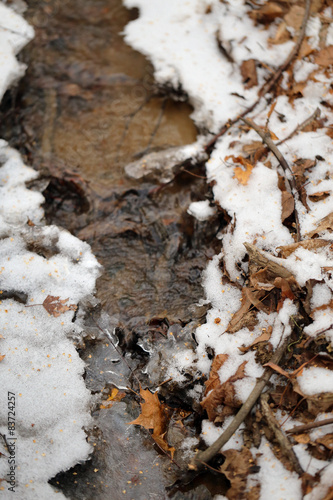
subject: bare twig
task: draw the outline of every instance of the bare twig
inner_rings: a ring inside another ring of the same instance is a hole
[[[276,145],[278,146],[283,143],[290,139],[296,134],[301,131],[309,125],[315,120],[320,117],[321,112],[319,108],[317,107],[313,114],[299,125],[286,137],[277,142]]]
[[[283,432],[280,427],[278,422],[275,417],[268,403],[269,394],[267,393],[261,395],[261,405],[262,413],[266,420],[269,427],[273,432],[281,448],[282,453],[287,457],[293,467],[295,471],[298,475],[302,475],[304,472],[299,462],[291,444],[287,436]]]
[[[229,440],[249,413],[259,397],[270,378],[273,372],[269,367],[267,367],[262,377],[259,378],[254,388],[245,402],[242,406],[237,414],[227,428],[217,440],[210,446],[206,450],[198,452],[196,456],[192,460],[188,466],[190,470],[197,470],[200,468],[204,467],[204,463],[209,462],[221,449]],[[278,364],[286,348],[288,341],[286,341],[277,348],[270,361],[276,364]]]
[[[228,129],[253,110],[259,103],[262,97],[263,97],[272,90],[280,78],[282,74],[288,67],[293,60],[297,56],[304,38],[310,11],[311,0],[306,0],[305,12],[297,41],[292,50],[284,62],[276,71],[272,76],[261,88],[258,93],[258,99],[253,104],[237,117],[229,121],[221,128],[220,132],[213,137],[205,146],[205,151],[208,151],[216,143],[217,139],[225,134]]]
[[[296,426],[286,431],[286,433],[291,434],[301,433],[302,432],[316,428],[331,424],[333,424],[333,418],[328,418],[330,419],[326,419],[306,424],[302,425]]]
[[[291,175],[290,179],[287,178],[291,190],[294,197],[294,199],[298,199],[298,193],[296,181],[292,170],[288,164],[284,157],[271,138],[269,131],[265,131],[262,129],[255,123],[251,120],[242,117],[242,121],[255,130],[262,139],[263,141],[278,160],[285,173],[289,172]],[[300,229],[300,225],[296,207],[294,210],[295,214],[296,232],[298,242],[301,238]]]

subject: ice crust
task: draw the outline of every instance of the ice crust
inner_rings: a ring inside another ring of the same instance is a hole
[[[63,300],[68,298],[68,304],[76,304],[93,292],[100,267],[89,246],[58,227],[43,225],[43,211],[41,207],[44,199],[41,193],[27,189],[26,183],[37,178],[38,173],[24,164],[19,154],[8,146],[5,141],[0,140],[0,352],[4,357],[0,363],[0,434],[5,435],[10,446],[15,436],[15,484],[2,481],[0,487],[0,497],[6,499],[15,497],[26,500],[66,498],[48,484],[48,480],[61,471],[67,469],[88,457],[91,451],[84,429],[91,425],[90,406],[91,395],[83,381],[84,364],[73,345],[73,339],[80,337],[83,332],[78,321],[73,321],[74,311],[70,310],[56,317],[48,313],[41,304],[48,295],[58,296]],[[33,36],[33,30],[22,18],[0,3],[0,99],[8,87],[23,74],[25,67],[16,60],[15,55]],[[0,477],[8,479],[12,462],[8,462],[8,451],[2,438],[0,442]],[[8,426],[8,397],[15,394],[15,408],[9,405],[11,410],[15,412],[15,429],[13,437]],[[14,486],[15,493],[7,488]]]

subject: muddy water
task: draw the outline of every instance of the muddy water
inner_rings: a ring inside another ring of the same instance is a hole
[[[155,180],[141,182],[126,178],[123,166],[147,152],[194,142],[197,132],[190,118],[191,109],[182,96],[170,96],[168,90],[155,87],[151,63],[124,43],[121,33],[124,26],[137,16],[137,12],[125,10],[120,0],[30,0],[25,16],[36,29],[36,37],[21,57],[29,65],[27,73],[17,90],[8,92],[2,106],[0,133],[25,156],[28,163],[40,171],[46,201],[45,210],[48,223],[56,223],[89,242],[95,254],[105,269],[98,283],[97,294],[113,325],[119,327],[123,348],[131,350],[136,357],[136,339],[145,336],[153,317],[166,318],[167,323],[186,323],[192,320],[200,321],[205,311],[192,306],[203,296],[200,277],[208,258],[219,250],[215,235],[221,225],[218,218],[207,223],[194,221],[186,212],[190,202],[208,195],[203,166],[199,164],[191,173],[183,172],[167,185],[162,185]],[[147,490],[161,498],[168,498],[165,487],[174,480],[169,461],[165,461],[164,473],[158,471],[158,456],[151,442],[134,427],[128,430],[129,413],[137,416],[139,406],[128,398],[105,413],[95,410],[97,429],[91,440],[95,446],[92,460],[55,479],[54,483],[72,498],[113,498],[146,498]],[[109,344],[101,342],[89,343],[82,354],[87,363],[87,384],[94,391],[104,390],[104,397],[108,396],[109,383],[100,377],[100,363],[109,359],[105,349]],[[211,498],[210,493],[201,485],[201,492],[191,498]],[[125,457],[133,466],[117,468],[117,462]],[[145,483],[140,482],[140,469],[146,471]],[[123,493],[127,483],[138,488]],[[110,487],[117,482],[119,488],[110,495]],[[111,442],[113,434],[117,434],[117,446]],[[178,492],[178,498],[190,498]]]

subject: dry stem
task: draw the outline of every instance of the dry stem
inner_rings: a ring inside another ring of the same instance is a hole
[[[302,425],[296,426],[286,431],[286,433],[291,434],[299,433],[316,428],[331,424],[333,424],[333,418],[328,418],[330,419],[326,419],[306,424]]]
[[[255,123],[251,120],[242,117],[242,121],[255,130],[262,139],[263,141],[278,160],[285,173],[289,172],[291,174],[291,178],[286,177],[295,200],[298,199],[298,192],[295,178],[292,170],[282,154],[275,144],[271,138],[269,131],[265,131],[262,129]],[[299,242],[301,238],[300,232],[300,228],[298,215],[296,206],[294,210],[295,214],[296,229],[297,241]]]
[[[276,71],[272,76],[261,88],[258,93],[258,99],[253,104],[237,117],[229,121],[221,128],[220,132],[213,137],[205,146],[205,151],[209,150],[216,143],[217,139],[225,134],[228,129],[253,110],[259,103],[262,97],[272,90],[283,73],[297,55],[299,51],[304,38],[310,11],[311,0],[306,0],[305,12],[297,41],[294,47],[284,62]]]
[[[192,460],[188,466],[190,470],[197,470],[201,468],[214,457],[229,440],[249,413],[259,397],[270,378],[273,372],[268,366],[264,372],[263,376],[259,378],[254,388],[245,402],[242,406],[237,414],[227,428],[217,440],[210,446],[206,450],[198,452],[196,456]],[[278,364],[284,352],[288,342],[286,341],[277,348],[270,361],[276,364]]]
[[[261,405],[262,413],[266,420],[269,427],[273,432],[281,448],[282,453],[287,457],[296,473],[301,476],[304,472],[299,462],[291,444],[288,438],[281,429],[279,424],[274,415],[268,403],[269,394],[267,393],[261,395]]]

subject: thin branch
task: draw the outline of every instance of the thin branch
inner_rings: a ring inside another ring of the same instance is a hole
[[[217,440],[210,446],[206,450],[198,452],[196,456],[193,458],[188,467],[191,470],[197,470],[200,468],[204,467],[204,463],[209,462],[221,449],[229,440],[250,412],[270,378],[273,372],[268,366],[264,372],[263,376],[259,378],[254,388],[245,402],[242,406],[237,414],[227,428]],[[278,364],[284,353],[288,342],[286,339],[276,350],[271,359],[271,362]]]
[[[258,99],[253,104],[237,117],[229,121],[221,128],[220,132],[213,137],[205,146],[205,151],[209,150],[216,143],[217,139],[225,134],[228,129],[253,110],[259,103],[262,97],[263,97],[272,90],[283,73],[288,67],[297,55],[299,51],[304,38],[310,11],[311,0],[306,0],[305,12],[297,41],[292,50],[284,62],[276,71],[272,76],[261,88],[258,93]]]
[[[328,418],[330,419],[326,419],[314,422],[307,424],[296,426],[286,431],[286,433],[291,434],[301,433],[305,431],[320,427],[331,424],[333,424],[333,418]]]
[[[274,415],[268,403],[269,393],[261,394],[261,405],[262,413],[266,420],[269,427],[273,432],[281,448],[282,453],[288,458],[294,469],[300,477],[304,472],[300,464],[294,451],[291,443],[288,438],[281,429],[279,424]]]
[[[290,139],[296,134],[301,131],[309,125],[315,120],[320,117],[321,112],[319,108],[317,107],[313,114],[299,125],[286,137],[277,142],[276,145],[278,146],[283,143]]]
[[[287,176],[287,178],[289,185],[294,197],[298,199],[298,194],[296,181],[292,170],[288,164],[284,157],[271,138],[269,131],[265,131],[262,129],[255,123],[251,120],[242,117],[242,121],[255,130],[262,139],[263,141],[278,160],[285,173],[291,173],[291,177],[289,180]],[[301,241],[300,227],[297,209],[294,209],[295,215],[297,242]]]

